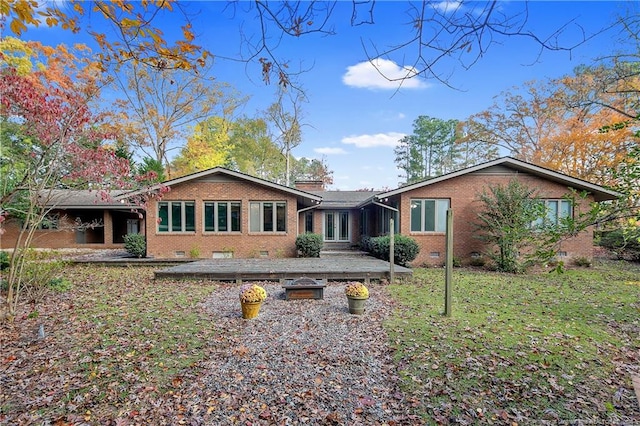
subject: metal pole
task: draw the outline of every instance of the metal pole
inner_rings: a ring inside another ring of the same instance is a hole
[[[394,219],[390,217],[390,246],[389,248],[390,252],[389,256],[390,268],[390,284],[394,284]]]
[[[445,305],[444,316],[451,317],[451,293],[453,262],[453,211],[450,207],[447,211],[446,222],[446,249],[445,272]]]

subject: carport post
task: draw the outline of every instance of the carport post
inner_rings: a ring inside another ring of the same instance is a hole
[[[450,207],[447,211],[446,220],[446,241],[445,276],[445,305],[444,316],[451,317],[451,293],[453,261],[453,211]]]

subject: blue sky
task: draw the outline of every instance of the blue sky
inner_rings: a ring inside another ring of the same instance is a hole
[[[402,136],[412,132],[412,123],[420,114],[443,119],[464,119],[489,107],[493,102],[493,97],[531,80],[557,77],[569,73],[578,65],[592,63],[595,58],[612,52],[618,45],[620,34],[615,31],[606,31],[569,52],[544,51],[539,57],[539,47],[530,40],[514,37],[501,39],[468,71],[455,62],[443,62],[440,71],[451,75],[449,81],[451,88],[435,80],[412,79],[400,88],[380,77],[367,61],[362,42],[382,48],[406,39],[409,33],[405,23],[406,2],[397,1],[377,2],[375,8],[375,25],[353,27],[349,25],[351,1],[337,3],[333,21],[337,35],[330,36],[309,35],[298,38],[283,38],[276,52],[279,58],[290,61],[292,68],[299,66],[306,70],[297,80],[304,88],[309,102],[303,105],[305,127],[302,142],[292,153],[298,157],[324,158],[334,173],[333,189],[348,190],[367,188],[397,187],[400,180],[394,161],[393,147]],[[628,11],[630,2],[567,1],[563,2],[538,1],[529,3],[528,29],[543,37],[571,21],[561,41],[567,45],[574,43],[584,31],[586,35],[594,34]],[[198,1],[187,4],[187,10],[192,13],[193,25],[198,36],[196,42],[219,56],[237,57],[241,51],[240,30],[249,35],[255,34],[257,21],[247,15],[224,9],[225,2]],[[261,79],[259,66],[217,58],[212,73],[220,81],[228,82],[251,99],[241,112],[253,117],[274,101],[275,86],[266,86]],[[90,42],[83,34],[74,36],[60,29],[39,28],[30,30],[21,37],[51,43]],[[523,10],[524,2],[498,2],[499,12],[507,14]],[[398,56],[387,62],[379,62],[380,66],[390,71],[405,65],[408,55]],[[176,26],[169,19],[162,28],[168,35]],[[432,3],[441,6],[445,3]]]

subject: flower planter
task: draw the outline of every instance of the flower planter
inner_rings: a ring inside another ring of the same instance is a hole
[[[365,304],[368,298],[369,297],[361,297],[347,296],[348,302],[349,312],[350,314],[363,315],[365,308]]]
[[[254,318],[258,316],[259,312],[262,302],[241,302],[242,314],[243,319],[250,319]]]

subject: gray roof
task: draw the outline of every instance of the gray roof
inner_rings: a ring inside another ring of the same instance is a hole
[[[40,192],[40,198],[47,207],[69,209],[74,208],[89,209],[118,208],[131,207],[131,203],[121,201],[118,197],[126,192],[121,190],[115,191],[92,190],[53,189]]]
[[[309,191],[312,193],[322,197],[322,201],[318,209],[343,209],[356,208],[364,202],[370,199],[381,191]]]

